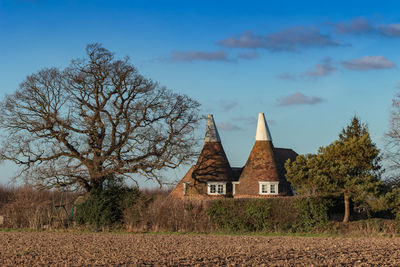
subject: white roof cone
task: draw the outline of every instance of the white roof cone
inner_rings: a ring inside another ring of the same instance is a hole
[[[216,127],[214,119],[212,114],[208,114],[207,118],[206,129],[205,142],[221,142],[219,134]]]
[[[257,130],[256,135],[256,141],[272,141],[271,135],[265,118],[264,113],[259,113],[258,118]]]

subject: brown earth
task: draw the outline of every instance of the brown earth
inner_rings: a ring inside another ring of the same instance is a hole
[[[99,265],[125,265],[134,266],[138,265],[173,266],[189,265],[194,266],[215,265],[226,266],[291,266],[295,265],[306,266],[331,266],[345,265],[368,266],[372,265],[385,266],[400,265],[400,238],[336,238],[314,237],[277,237],[255,236],[225,236],[203,235],[126,234],[106,233],[87,233],[83,234],[71,233],[37,232],[1,232],[0,237],[0,266],[11,266],[56,265],[66,266]]]

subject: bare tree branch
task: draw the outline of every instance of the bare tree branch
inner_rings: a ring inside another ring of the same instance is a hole
[[[193,157],[196,138],[192,135],[199,120],[199,103],[184,95],[180,95],[161,87],[156,83],[141,76],[127,58],[121,60],[115,59],[112,53],[98,44],[89,44],[87,48],[87,57],[83,59],[73,60],[70,66],[63,70],[54,68],[46,69],[27,77],[14,94],[6,97],[0,104],[0,126],[3,132],[0,154],[1,159],[10,160],[24,167],[22,173],[40,185],[46,187],[79,185],[89,191],[94,187],[102,184],[105,178],[111,174],[126,176],[133,174],[139,174],[162,183],[156,173],[165,168],[175,168]]]

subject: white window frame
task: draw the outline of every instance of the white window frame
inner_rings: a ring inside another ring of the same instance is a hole
[[[274,182],[268,181],[270,182],[265,181],[265,182],[260,181],[259,184],[259,194],[262,195],[278,195],[279,193],[279,182]],[[275,190],[275,192],[273,193],[271,193],[271,185],[274,186]],[[263,186],[266,186],[267,190],[263,192]]]
[[[207,194],[210,195],[225,195],[226,193],[226,182],[208,182],[207,185]],[[215,186],[215,193],[211,193],[211,186]],[[222,192],[218,192],[221,187],[222,185]]]
[[[235,195],[236,193],[236,185],[240,184],[239,183],[237,180],[236,182],[232,182],[232,194]]]
[[[191,182],[183,182],[183,189],[185,197],[187,194],[187,190],[188,186],[190,183]]]

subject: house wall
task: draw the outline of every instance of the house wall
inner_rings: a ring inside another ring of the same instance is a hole
[[[193,179],[192,174],[193,174],[194,166],[192,166],[175,188],[170,194],[170,197],[181,199],[220,199],[232,196],[232,184],[228,181],[226,189],[227,195],[207,195],[207,182]],[[184,195],[184,182],[188,183],[186,186],[186,195]]]

